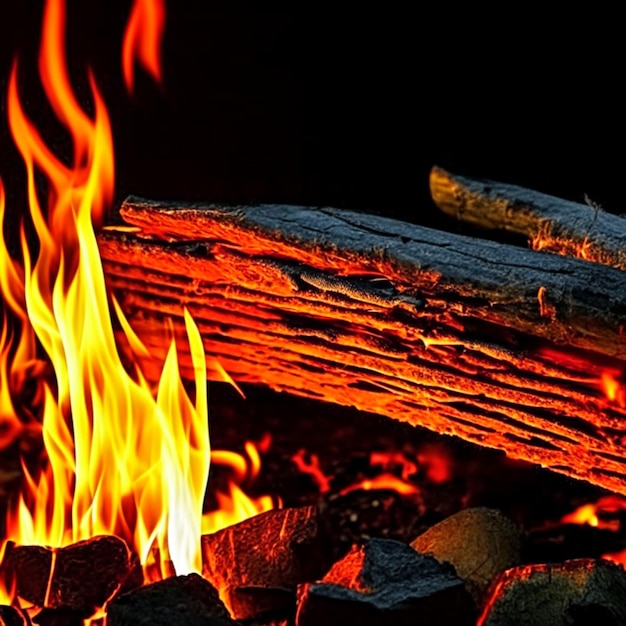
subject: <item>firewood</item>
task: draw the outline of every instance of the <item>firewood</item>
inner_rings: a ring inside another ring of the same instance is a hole
[[[521,538],[518,530],[512,521],[505,517],[497,510],[479,507],[462,510],[431,527],[412,542],[411,546],[421,554],[430,555],[440,561],[452,564],[458,576],[464,580],[477,605],[481,606],[486,591],[493,579],[507,569],[519,565],[521,561]]]
[[[578,559],[559,564],[539,564],[516,567],[504,572],[494,585],[482,615],[478,621],[479,626],[533,626],[537,624],[549,624],[553,626],[568,626],[572,624],[587,624],[618,625],[626,623],[626,573],[622,567],[604,560]]]
[[[90,616],[117,592],[136,587],[142,583],[143,577],[138,558],[128,548],[124,541],[114,536],[97,536],[62,548],[48,548],[40,546],[12,546],[7,549],[3,564],[10,585],[15,585],[17,595],[36,606],[51,609],[60,609],[78,614],[85,618]]]
[[[377,626],[381,624],[393,624],[397,626],[412,626],[416,624],[454,624],[460,626],[475,624],[475,616],[472,601],[461,580],[450,566],[439,562],[433,558],[419,554],[401,542],[385,539],[371,539],[362,546],[356,546],[342,559],[333,566],[320,582],[304,584],[299,591],[299,600],[296,626],[343,626],[347,624],[358,624],[364,626]]]
[[[621,329],[626,310],[626,274],[613,268],[436,231],[376,216],[329,209],[271,206],[228,208],[212,206],[191,208],[130,199],[122,206],[122,217],[142,230],[136,235],[119,228],[103,232],[99,241],[108,284],[132,326],[154,358],[143,363],[143,372],[156,381],[169,344],[167,322],[172,319],[184,376],[194,378],[184,333],[183,306],[189,308],[202,334],[210,377],[220,379],[215,360],[238,382],[267,385],[275,390],[356,407],[502,450],[509,454],[626,494],[626,409],[620,379],[626,353],[626,336]],[[612,387],[612,401],[604,391],[608,382]]]
[[[226,609],[220,600],[216,590],[205,580],[196,574],[192,574],[185,576],[177,576],[147,585],[116,597],[107,607],[107,626],[234,626],[238,623],[231,619]]]
[[[325,539],[318,522],[317,511],[313,506],[269,511],[209,535],[202,536],[203,576],[217,588],[223,601],[235,619],[250,619],[280,612],[288,612],[295,607],[297,584],[320,577],[327,565],[325,557]]]
[[[626,220],[622,217],[607,212],[592,203],[582,204],[558,198],[518,186],[454,175],[436,167],[431,170],[430,183],[431,194],[437,206],[445,213],[460,220],[483,228],[510,232],[526,236],[535,250],[543,250],[605,264],[621,269],[626,269]]]

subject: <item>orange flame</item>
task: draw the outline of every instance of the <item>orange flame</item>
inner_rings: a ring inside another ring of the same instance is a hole
[[[162,80],[161,57],[161,42],[165,21],[165,0],[135,0],[127,24],[122,47],[122,66],[125,83],[129,93],[134,92],[134,69],[135,63],[139,63],[154,79],[159,84]]]
[[[200,332],[186,309],[183,313],[195,376],[195,400],[190,399],[180,378],[176,347],[172,338],[156,391],[150,388],[137,362],[127,371],[116,346],[107,293],[93,225],[101,223],[113,196],[114,172],[112,136],[107,110],[93,77],[89,76],[94,115],[88,115],[78,102],[70,84],[64,52],[65,5],[63,0],[46,0],[38,70],[46,95],[59,122],[70,134],[73,151],[68,164],[52,152],[24,110],[18,91],[18,68],[15,62],[9,82],[8,111],[10,130],[26,167],[28,203],[37,241],[37,253],[31,251],[21,224],[21,261],[12,259],[0,227],[0,279],[2,324],[0,328],[0,448],[15,439],[28,424],[19,413],[21,387],[34,372],[39,374],[34,398],[46,455],[36,472],[23,463],[25,482],[19,498],[7,513],[7,536],[18,543],[62,546],[100,534],[116,534],[134,547],[151,578],[162,576],[174,569],[178,574],[201,571],[202,512],[210,462],[206,385],[206,361]],[[266,498],[250,500],[234,482],[230,494],[221,494],[220,506],[232,512],[213,524],[229,525],[275,505]],[[113,299],[113,308],[133,351],[144,358],[149,356]],[[245,447],[251,465],[244,473],[251,478],[259,472],[260,457],[250,443]],[[0,224],[5,224],[5,193],[0,181]],[[54,375],[43,376],[45,362],[51,362]]]
[[[306,450],[300,449],[292,458],[292,460],[301,473],[309,474],[318,486],[319,492],[321,495],[329,492],[331,488],[330,485],[331,479],[323,472],[319,461],[319,457],[315,454],[307,455]]]
[[[103,533],[120,535],[136,548],[145,564],[155,543],[164,559],[171,559],[177,572],[201,571],[199,543],[203,499],[209,467],[209,454],[204,351],[196,325],[185,310],[185,319],[196,376],[196,405],[188,398],[179,377],[175,345],[171,343],[155,399],[141,375],[131,378],[122,364],[115,342],[101,263],[92,222],[100,223],[113,195],[114,170],[111,131],[106,107],[91,75],[90,82],[95,111],[93,119],[85,113],[74,96],[67,73],[64,51],[65,6],[61,0],[46,2],[39,67],[44,90],[60,123],[71,133],[74,154],[69,166],[52,153],[22,108],[17,87],[17,63],[13,67],[9,85],[8,110],[11,133],[26,166],[31,215],[39,243],[39,252],[34,259],[22,234],[23,271],[3,248],[4,283],[11,285],[23,274],[23,299],[15,298],[23,324],[31,327],[54,367],[55,381],[44,382],[43,433],[48,465],[35,477],[25,467],[26,487],[17,506],[10,511],[7,524],[10,537],[21,543],[40,543],[59,546]],[[35,176],[44,176],[48,192],[42,206]]]
[[[391,473],[383,473],[373,478],[364,480],[349,486],[340,491],[340,495],[343,496],[355,491],[363,491],[386,490],[393,491],[401,495],[407,496],[421,493],[419,488],[415,485]]]

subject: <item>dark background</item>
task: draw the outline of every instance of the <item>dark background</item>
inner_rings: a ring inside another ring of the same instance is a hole
[[[131,0],[68,0],[68,54],[75,84],[87,106],[86,65],[92,67],[109,106],[115,133],[118,202],[129,193],[164,199],[322,204],[376,212],[421,223],[439,224],[428,194],[428,173],[434,163],[460,173],[525,185],[579,201],[585,193],[608,210],[621,212],[625,105],[623,47],[617,16],[570,12],[550,19],[546,14],[516,11],[512,5],[501,13],[434,5],[402,11],[389,2],[375,10],[337,11],[337,3],[303,1],[287,5],[267,2],[170,0],[163,47],[164,83],[162,90],[138,69],[138,91],[132,99],[125,94],[119,65],[122,36]],[[23,172],[6,127],[6,88],[12,57],[18,52],[21,64],[20,81],[28,110],[62,153],[63,135],[50,117],[36,79],[36,54],[43,3],[38,0],[0,1],[0,170],[13,205],[23,203]]]

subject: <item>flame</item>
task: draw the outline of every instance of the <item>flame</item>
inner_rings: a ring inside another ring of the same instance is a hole
[[[162,79],[161,58],[161,42],[165,21],[165,0],[135,0],[127,24],[122,47],[122,66],[125,83],[129,93],[134,92],[134,69],[135,63],[139,63],[153,78],[157,83],[161,83]]]
[[[419,488],[415,485],[399,477],[394,474],[385,472],[373,478],[363,480],[347,487],[340,491],[340,495],[344,496],[352,492],[361,490],[365,491],[384,490],[393,491],[401,495],[407,496],[421,493]]]
[[[204,514],[202,518],[202,534],[210,534],[240,521],[269,510],[276,508],[276,501],[270,496],[266,495],[256,498],[250,498],[243,492],[242,485],[255,481],[260,471],[261,463],[258,446],[251,442],[246,442],[245,447],[247,458],[235,452],[222,450],[213,450],[211,456],[212,466],[222,466],[230,470],[233,477],[229,482],[225,492],[216,492],[217,509]]]
[[[301,473],[309,474],[318,486],[319,492],[321,495],[329,492],[331,488],[330,485],[331,479],[323,472],[320,464],[318,455],[314,454],[307,455],[306,450],[300,449],[292,458],[292,460]]]
[[[205,359],[200,335],[188,312],[183,312],[196,376],[195,404],[187,395],[178,374],[176,347],[172,339],[155,396],[139,372],[132,378],[123,366],[115,341],[102,268],[92,224],[101,222],[113,196],[114,168],[111,129],[106,108],[93,78],[89,76],[94,108],[93,118],[86,114],[74,96],[67,72],[64,49],[65,6],[61,0],[49,0],[45,7],[39,67],[43,88],[59,121],[71,134],[73,153],[69,166],[51,152],[23,109],[17,87],[18,66],[14,64],[9,83],[8,110],[11,133],[26,166],[30,212],[40,248],[33,256],[22,233],[23,267],[14,262],[2,246],[2,293],[26,329],[30,328],[53,365],[54,380],[43,382],[43,438],[47,455],[45,467],[34,476],[24,465],[26,484],[17,506],[8,513],[8,535],[17,542],[60,546],[104,533],[116,534],[135,547],[145,565],[155,544],[164,562],[170,558],[178,574],[201,570],[199,542],[203,501],[209,466]],[[35,177],[45,177],[47,192],[42,203]],[[34,358],[37,348],[29,339],[27,358]],[[3,329],[4,345],[8,336],[6,322]],[[5,391],[2,405],[8,404]]]

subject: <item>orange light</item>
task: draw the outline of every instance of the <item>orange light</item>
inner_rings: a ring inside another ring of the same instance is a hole
[[[330,481],[329,477],[325,475],[321,468],[318,455],[312,454],[308,455],[304,449],[300,449],[292,458],[292,460],[301,473],[305,473],[310,475],[317,485],[320,494],[324,494],[330,492]]]
[[[122,66],[125,83],[130,94],[134,91],[134,69],[135,63],[139,63],[153,78],[157,83],[161,83],[162,79],[161,56],[161,40],[165,23],[165,0],[135,0],[127,24],[124,37],[122,51]]]
[[[404,496],[419,494],[420,490],[416,485],[412,484],[393,474],[387,473],[383,473],[371,479],[366,479],[341,490],[340,495],[344,496],[352,492],[361,490],[365,491],[384,490],[393,491]]]

